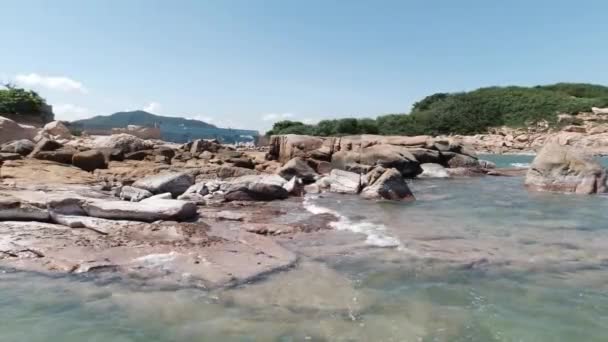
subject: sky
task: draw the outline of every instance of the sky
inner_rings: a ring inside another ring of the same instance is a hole
[[[18,1],[0,0],[2,23],[0,53],[0,80],[39,91],[53,107],[57,119],[72,120],[122,111],[142,109],[156,114],[200,119],[222,127],[268,130],[275,121],[287,119],[313,123],[323,119],[343,117],[372,117],[388,113],[407,113],[415,101],[437,92],[455,92],[497,85],[536,85],[563,81],[608,84],[608,0],[565,0],[397,0],[308,0],[304,1],[288,0],[88,0]]]

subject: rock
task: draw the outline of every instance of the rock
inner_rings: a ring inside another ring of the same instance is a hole
[[[340,151],[333,154],[332,159],[332,166],[338,169],[345,170],[349,164],[360,164],[372,166],[379,165],[386,168],[395,168],[401,172],[404,177],[414,177],[423,171],[420,168],[420,164],[413,155],[409,152],[408,148],[400,146],[384,144],[378,144],[363,148],[359,151]]]
[[[194,141],[193,141],[190,149],[190,153],[193,155],[197,155],[204,151],[208,151],[214,153],[218,151],[221,147],[221,144],[216,140],[210,140],[198,139]]]
[[[297,177],[292,177],[288,182],[283,185],[283,187],[290,195],[297,196],[302,196],[304,193],[304,185],[301,179]]]
[[[423,163],[425,164],[421,164],[421,169],[422,167],[423,171],[418,177],[423,178],[449,178],[450,176],[445,167],[439,164],[431,163]]]
[[[434,163],[441,164],[443,157],[439,151],[435,150],[428,149],[422,148],[411,148],[409,150],[418,162],[422,164],[427,163]]]
[[[0,150],[1,152],[10,153],[17,153],[23,156],[30,154],[34,150],[35,145],[32,141],[25,139],[21,139],[4,144]]]
[[[350,163],[345,165],[343,170],[359,174],[365,174],[372,170],[375,166],[361,164],[359,163]]]
[[[225,190],[225,194],[224,197],[226,201],[268,201],[287,198],[289,194],[287,190],[283,187],[286,182],[283,178],[277,175],[261,175],[257,176],[246,176],[235,178],[224,186]]]
[[[44,138],[37,142],[33,150],[30,155],[30,156],[34,156],[38,153],[44,151],[54,151],[64,146],[60,143],[50,139]]]
[[[32,157],[36,159],[43,160],[51,161],[63,164],[71,164],[73,157],[76,152],[75,150],[68,148],[62,148],[57,150],[51,151],[42,151],[33,153]]]
[[[147,177],[134,182],[133,187],[147,190],[155,194],[170,192],[175,198],[185,192],[188,188],[194,184],[194,180],[192,176],[187,173],[163,173],[161,174]]]
[[[121,149],[109,148],[98,148],[95,150],[99,151],[103,154],[106,161],[108,163],[111,161],[124,161],[125,157],[124,158],[124,153]]]
[[[50,219],[48,210],[44,207],[37,206],[29,203],[25,203],[17,199],[7,196],[0,195],[0,221],[5,220],[11,220],[46,221]]]
[[[550,142],[545,145],[536,156],[529,169],[526,176],[525,184],[528,189],[536,191],[571,192],[583,194],[603,193],[607,191],[606,182],[607,177],[606,170],[595,160],[581,151],[560,145],[554,142]]]
[[[153,151],[149,150],[142,150],[138,151],[132,152],[124,154],[124,159],[129,160],[139,160],[139,161],[143,160],[147,157],[152,155]]]
[[[230,163],[234,166],[237,167],[245,168],[250,169],[254,169],[255,165],[251,159],[242,157],[238,157],[240,158],[229,158],[225,160],[225,162]]]
[[[254,170],[249,169],[245,168],[229,166],[221,166],[217,171],[217,177],[222,179],[238,177],[250,175],[256,175],[259,173]]]
[[[479,159],[478,161],[481,168],[488,169],[494,169],[496,168],[496,164],[495,163],[490,161],[484,160]]]
[[[163,193],[155,195],[148,197],[148,199],[171,199],[173,198],[171,193],[167,192],[168,193]]]
[[[105,158],[103,153],[99,151],[95,150],[88,150],[90,151],[79,152],[73,155],[72,160],[73,165],[87,171],[91,172],[97,169],[106,169],[108,165]]]
[[[604,108],[592,107],[592,112],[597,115],[608,115],[608,108]]]
[[[325,182],[329,185],[329,191],[335,193],[354,194],[358,194],[360,190],[361,184],[361,176],[358,174],[350,172],[337,169],[331,171],[330,175],[324,178]]]
[[[97,147],[119,149],[124,153],[129,153],[147,149],[151,148],[150,144],[144,140],[135,136],[128,134],[114,134],[110,136]]]
[[[168,157],[164,155],[155,155],[154,158],[154,162],[164,164],[171,164],[171,159]]]
[[[66,165],[48,161],[31,159],[6,161],[3,163],[0,175],[4,182],[10,181],[12,183],[24,185],[45,184],[91,184],[97,182],[96,178],[92,174],[70,165]]]
[[[316,194],[321,193],[321,186],[317,183],[312,183],[314,184],[309,184],[304,186],[304,189],[303,189],[305,193]]]
[[[42,134],[47,134],[51,136],[55,139],[71,139],[72,135],[68,128],[60,121],[52,121],[54,122],[47,123],[42,130]]]
[[[203,160],[209,160],[213,159],[215,155],[212,152],[208,151],[202,151],[204,152],[200,153],[199,158]]]
[[[583,133],[587,133],[587,129],[585,127],[573,125],[569,125],[562,128],[562,131],[569,132]]]
[[[204,203],[204,197],[210,192],[208,187],[206,183],[202,182],[193,185],[188,188],[182,195],[178,196],[178,199],[191,201],[199,203]]]
[[[159,155],[167,157],[170,160],[175,157],[176,153],[174,152],[176,151],[171,148],[166,146],[160,146],[160,147],[155,148],[153,153],[156,155]]]
[[[289,134],[285,135],[271,136],[270,149],[268,155],[271,160],[277,160],[280,162],[284,163],[296,157],[309,157],[312,151],[314,151],[322,147],[324,142],[322,138],[310,136]]]
[[[31,140],[36,136],[38,130],[34,127],[21,125],[14,121],[10,119],[0,116],[0,144],[16,140],[20,140],[24,139]]]
[[[361,196],[367,199],[383,199],[394,200],[415,199],[407,184],[398,170],[394,169],[387,169],[379,178],[372,183],[368,184],[361,192]]]
[[[444,152],[443,154],[447,159],[447,165],[451,168],[457,168],[461,167],[466,168],[476,168],[480,167],[478,159],[472,157],[467,155],[451,152]]]
[[[321,174],[328,174],[331,172],[332,168],[331,163],[327,161],[325,161],[314,159],[310,159],[306,162],[308,162],[309,166],[311,166],[316,173]]]
[[[10,160],[15,160],[22,159],[22,157],[20,154],[14,153],[10,153],[0,152],[0,164],[5,161]]]
[[[145,199],[139,202],[110,201],[106,200],[91,200],[84,202],[82,206],[84,210],[89,216],[115,220],[129,220],[151,222],[161,220],[186,220],[195,217],[197,209],[195,204],[191,202],[176,200],[154,199]]]
[[[122,186],[121,190],[119,195],[120,199],[133,202],[138,202],[142,200],[154,196],[150,191],[130,186]]]
[[[311,183],[315,181],[318,175],[312,167],[310,167],[306,161],[299,157],[296,157],[287,162],[283,167],[281,167],[277,173],[282,177],[287,180],[297,177],[306,183]]]

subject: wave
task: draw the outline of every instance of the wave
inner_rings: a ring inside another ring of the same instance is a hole
[[[529,168],[531,164],[529,163],[511,163],[510,165],[514,167],[523,168]]]
[[[336,217],[339,221],[331,222],[330,226],[338,230],[348,230],[357,233],[361,233],[367,236],[365,243],[377,247],[396,247],[401,248],[403,247],[400,241],[396,238],[391,236],[385,232],[387,229],[385,225],[364,221],[358,222],[354,222],[345,216],[334,210],[311,203],[312,200],[317,197],[311,196],[306,196],[303,203],[305,209],[314,214],[330,214]]]

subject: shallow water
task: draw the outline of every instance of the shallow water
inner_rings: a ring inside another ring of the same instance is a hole
[[[409,203],[377,203],[353,197],[331,195],[307,199],[307,205],[318,210],[334,211],[343,216],[333,231],[309,235],[304,239],[283,242],[303,255],[298,266],[259,282],[228,290],[207,292],[195,289],[167,290],[144,289],[124,282],[82,277],[55,277],[15,272],[0,273],[0,341],[446,341],[606,341],[608,332],[608,197],[543,194],[529,194],[523,188],[523,178],[485,177],[447,180],[415,180],[411,185],[418,201]]]

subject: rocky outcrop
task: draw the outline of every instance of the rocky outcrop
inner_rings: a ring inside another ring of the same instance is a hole
[[[596,161],[581,151],[566,147],[553,142],[543,147],[534,160],[526,176],[525,184],[528,189],[536,191],[570,192],[584,194],[603,193],[607,191],[606,181],[607,177],[606,170]]]
[[[316,150],[320,149],[324,143],[324,139],[318,137],[288,134],[288,135],[271,136],[269,157],[274,160],[284,163],[296,157],[302,157],[307,158]]]
[[[43,128],[41,132],[41,136],[47,136],[53,139],[71,139],[72,135],[68,128],[60,121],[54,121],[46,124]]]
[[[11,141],[24,139],[31,140],[35,137],[38,131],[35,127],[23,125],[21,125],[14,121],[10,119],[0,116],[0,144],[6,143]]]
[[[318,175],[313,168],[309,166],[307,162],[303,158],[297,157],[292,159],[283,165],[278,171],[279,175],[287,180],[297,177],[306,183],[311,183],[315,181]]]
[[[385,169],[379,166],[377,170],[372,171],[372,175],[370,175],[367,186],[361,191],[361,197],[368,199],[381,199],[394,200],[415,199],[407,184],[397,169]],[[378,173],[382,173],[377,179],[374,174]]]
[[[329,176],[325,177],[319,182],[321,187],[329,190],[330,192],[348,194],[358,194],[361,189],[361,175],[356,173],[335,169],[330,172]]]
[[[169,192],[175,197],[176,197],[184,193],[188,188],[194,184],[194,179],[189,173],[181,173],[169,172],[147,177],[137,181],[131,186],[141,189],[147,190],[154,194]]]

